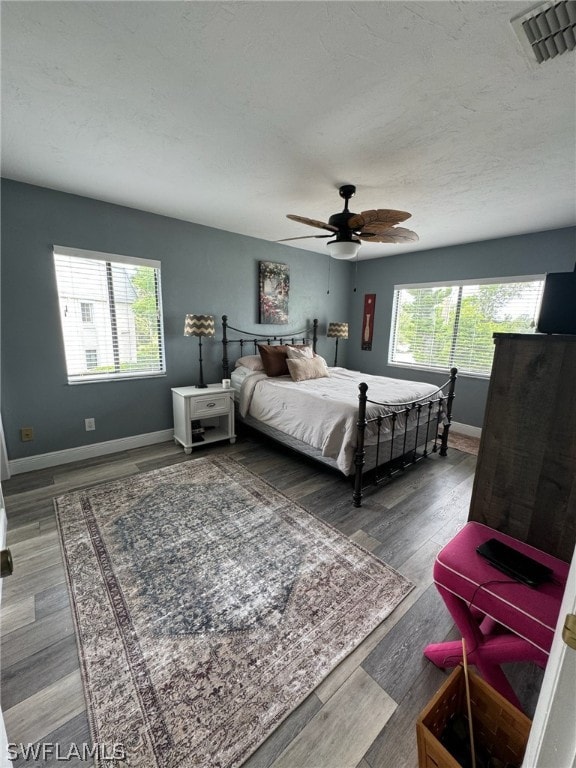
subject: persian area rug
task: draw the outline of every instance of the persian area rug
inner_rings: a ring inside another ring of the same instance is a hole
[[[398,604],[413,587],[406,579],[230,458],[201,458],[58,497],[55,502],[78,640],[79,652],[93,742],[102,745],[123,745],[130,768],[220,768],[240,765],[281,722]]]

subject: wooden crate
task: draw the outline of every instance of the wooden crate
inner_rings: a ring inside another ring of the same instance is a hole
[[[506,763],[521,766],[531,726],[531,720],[510,703],[477,675],[469,671],[471,703],[475,745],[482,744],[495,757]],[[452,673],[422,712],[417,722],[417,737],[419,768],[460,768],[460,763],[444,748],[439,739],[451,717],[457,713],[467,715],[464,670],[460,665]]]

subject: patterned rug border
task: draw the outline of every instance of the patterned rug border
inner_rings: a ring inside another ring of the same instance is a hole
[[[121,486],[128,480],[132,481],[141,478],[164,477],[182,469],[184,465],[199,463],[216,466],[226,473],[226,466],[235,467],[237,471],[247,474],[292,505],[308,518],[320,529],[324,528],[334,536],[364,555],[396,576],[404,583],[404,592],[394,606],[372,626],[368,633],[358,638],[352,646],[316,680],[313,688],[303,692],[274,724],[273,728],[256,738],[248,745],[239,762],[230,763],[230,767],[242,765],[264,742],[347,657],[351,655],[380,625],[384,621],[391,616],[415,587],[411,581],[368,549],[344,534],[333,525],[310,512],[296,500],[291,498],[267,480],[234,458],[226,456],[202,456],[191,458],[166,466],[142,472],[137,472],[118,478],[107,480],[61,494],[52,498],[71,609],[73,621],[87,716],[92,744],[103,744],[99,739],[99,730],[96,722],[97,713],[89,695],[89,677],[87,660],[81,644],[81,625],[77,602],[74,596],[74,587],[68,553],[66,549],[58,504],[59,500],[71,497],[79,497],[98,489],[113,489]],[[124,766],[132,768],[141,768],[141,764],[116,759],[110,760],[105,751],[104,763],[97,756],[94,765],[100,768],[120,768]]]

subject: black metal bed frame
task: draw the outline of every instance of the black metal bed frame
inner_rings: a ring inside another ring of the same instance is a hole
[[[432,452],[437,452],[440,441],[440,456],[447,456],[447,444],[451,421],[452,407],[457,376],[457,368],[450,368],[450,378],[432,393],[424,397],[403,403],[387,403],[370,400],[367,395],[368,387],[366,383],[359,383],[359,407],[357,427],[357,442],[354,462],[356,469],[354,477],[353,505],[357,507],[361,506],[363,483],[365,472],[365,433],[368,424],[376,424],[377,436],[374,466],[368,469],[373,473],[372,484],[377,485],[383,484],[412,465],[427,457],[429,442],[433,440]],[[383,443],[380,439],[384,423],[387,425],[389,435],[384,442],[389,443],[389,457],[380,463],[380,448]],[[367,403],[390,409],[390,413],[367,418]],[[408,434],[414,430],[414,448],[406,449]],[[402,440],[401,454],[394,458],[394,447],[398,445],[396,439]],[[397,424],[403,415],[403,424],[397,435]],[[409,417],[416,412],[416,425]],[[419,442],[419,435],[423,432],[423,439]],[[433,436],[429,433],[432,427]],[[444,394],[445,387],[449,391]],[[439,436],[441,424],[443,428]]]
[[[222,316],[223,335],[222,342],[223,348],[222,367],[224,378],[229,378],[230,374],[230,368],[228,356],[228,344],[237,343],[240,345],[240,358],[244,353],[244,345],[250,345],[252,354],[258,354],[258,344],[265,342],[268,346],[275,342],[281,344],[286,343],[295,345],[298,342],[307,342],[312,341],[312,347],[314,352],[316,352],[318,333],[318,319],[313,319],[312,325],[299,330],[280,335],[276,335],[252,333],[234,327],[228,324],[228,318],[226,314]],[[228,339],[228,329],[243,334],[249,334],[249,338]]]
[[[430,395],[409,402],[391,404],[370,400],[367,395],[368,387],[366,383],[359,384],[359,404],[357,426],[357,442],[354,461],[355,469],[353,480],[353,503],[357,508],[361,506],[364,488],[368,485],[379,485],[387,482],[397,474],[427,457],[430,452],[439,452],[440,456],[446,456],[457,372],[457,368],[451,368],[449,379]],[[312,325],[299,330],[277,335],[252,333],[229,325],[227,315],[222,315],[223,343],[222,367],[224,379],[230,377],[228,344],[239,344],[240,352],[239,357],[249,353],[258,354],[258,344],[291,344],[312,342],[312,348],[316,351],[318,335],[318,319],[313,319]],[[366,428],[371,424],[376,424],[377,436],[374,462],[367,466],[365,444]],[[389,408],[389,413],[367,418],[368,404]],[[380,448],[385,443],[389,456],[380,463]],[[229,339],[228,330],[248,335],[244,337]],[[409,434],[414,436],[413,447],[406,449]],[[387,431],[385,440],[381,441],[380,437],[385,427]],[[403,446],[400,454],[395,456],[399,443]],[[416,423],[408,417],[416,412]],[[428,451],[428,444],[433,440],[432,450]],[[448,388],[447,395],[442,391]],[[438,430],[443,427],[441,436]],[[418,437],[423,434],[421,443]]]

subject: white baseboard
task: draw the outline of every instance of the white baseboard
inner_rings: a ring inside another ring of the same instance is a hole
[[[481,438],[482,429],[478,427],[452,421],[451,424],[450,431],[463,435],[471,437]]]
[[[14,475],[74,462],[131,449],[168,441],[173,439],[173,429],[144,434],[98,443],[12,460],[8,462],[10,474]],[[451,431],[463,435],[480,438],[482,430],[480,428],[452,421],[451,426]]]
[[[9,470],[12,475],[37,470],[123,451],[172,440],[175,432],[171,429],[161,431],[132,436],[115,440],[98,443],[17,459],[9,461]]]

